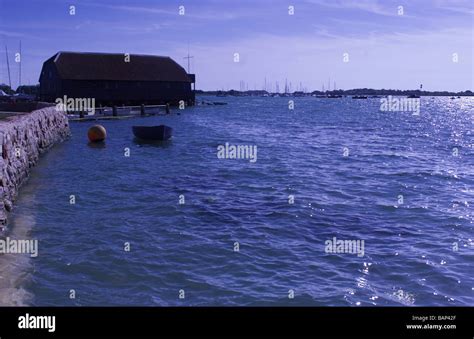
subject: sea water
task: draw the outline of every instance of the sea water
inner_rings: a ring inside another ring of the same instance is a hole
[[[86,134],[92,123],[71,123],[72,137],[44,155],[21,190],[10,219],[13,236],[38,240],[38,256],[0,255],[0,300],[1,304],[60,305],[230,305],[362,305],[474,305],[474,131],[474,98],[422,97],[419,113],[381,110],[381,99],[362,100],[313,98],[207,97],[202,99],[228,102],[226,106],[197,106],[166,116],[100,122],[108,131],[107,141],[101,146],[88,144]],[[133,138],[131,126],[165,124],[174,128],[174,137],[168,142],[153,144],[139,142]],[[244,157],[218,156],[218,150],[226,145],[247,146],[256,151],[256,162]]]

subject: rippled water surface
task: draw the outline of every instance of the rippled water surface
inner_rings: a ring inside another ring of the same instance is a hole
[[[39,256],[28,260],[13,287],[0,289],[11,294],[12,288],[34,305],[423,305],[474,305],[474,99],[428,98],[421,98],[421,112],[418,117],[408,112],[379,112],[380,100],[295,98],[295,111],[288,110],[288,98],[209,98],[228,102],[228,106],[205,106],[186,109],[181,115],[101,122],[109,133],[104,148],[87,145],[86,132],[93,123],[71,123],[73,137],[43,156],[17,201],[12,224],[39,241]],[[131,125],[163,123],[174,127],[175,135],[172,141],[157,145],[140,144],[133,139]],[[258,146],[257,161],[217,159],[217,146],[226,143]],[[365,253],[363,257],[348,253],[325,253],[325,241],[333,238],[365,240]],[[185,205],[179,205],[179,195],[184,195]],[[70,290],[75,290],[76,298],[70,300]],[[125,242],[130,244],[130,252],[124,251]],[[294,291],[294,299],[287,298],[290,290]],[[70,204],[71,195],[75,195],[76,203]],[[289,195],[294,196],[294,204],[289,204]],[[184,299],[179,298],[180,290],[186,294]],[[125,156],[126,148],[130,148],[130,157]],[[240,250],[234,251],[237,242]]]

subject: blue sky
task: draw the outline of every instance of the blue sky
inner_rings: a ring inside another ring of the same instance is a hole
[[[0,0],[0,82],[8,83],[4,46],[8,44],[13,88],[18,85],[18,66],[13,60],[21,39],[23,67],[22,78],[24,84],[37,84],[42,62],[60,50],[168,55],[187,68],[185,57],[188,50],[194,57],[191,62],[191,72],[197,74],[197,89],[239,89],[241,80],[248,84],[248,89],[262,89],[266,77],[268,89],[274,89],[278,80],[281,91],[287,78],[294,90],[304,87],[310,90],[319,89],[331,79],[331,87],[347,89],[360,87],[414,89],[422,83],[425,90],[473,90],[473,34],[474,0],[386,0],[300,0],[296,1],[262,0],[219,1],[215,0],[185,1],[139,0],[135,1],[77,0],[68,1],[58,0]],[[288,15],[288,6],[294,6],[294,15]],[[70,5],[75,6],[76,15],[70,15]],[[185,9],[185,15],[178,15],[181,4]],[[349,62],[343,62],[343,53],[348,53]],[[239,62],[234,62],[234,53],[239,53]],[[453,62],[453,52],[458,54],[458,62]],[[403,15],[398,15],[399,6],[403,6]]]

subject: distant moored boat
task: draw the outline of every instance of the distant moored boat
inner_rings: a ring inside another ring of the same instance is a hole
[[[173,128],[163,125],[157,126],[132,126],[133,133],[137,138],[145,140],[153,140],[162,141],[167,140],[171,138],[173,132]]]
[[[363,95],[357,96],[358,95],[354,96],[353,95],[352,99],[367,99],[367,96],[361,96]]]

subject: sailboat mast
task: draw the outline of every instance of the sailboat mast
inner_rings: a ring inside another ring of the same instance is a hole
[[[188,67],[187,73],[190,74],[190,59],[194,57],[195,56],[190,56],[189,49],[189,43],[188,45],[188,52],[186,57],[183,58],[186,59],[187,59],[187,69]]]
[[[8,70],[9,84],[11,90],[11,80],[10,69],[9,65],[8,52],[6,44],[5,46],[6,55],[7,67]]]
[[[20,55],[19,64],[19,82],[18,86],[21,86],[21,68],[22,58],[22,54],[21,41],[20,39],[19,48],[19,57]]]

